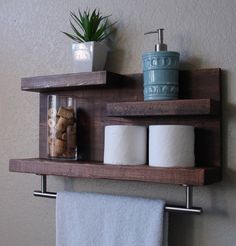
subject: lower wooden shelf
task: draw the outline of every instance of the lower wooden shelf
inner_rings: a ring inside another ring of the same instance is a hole
[[[210,184],[221,181],[221,172],[219,167],[209,167],[187,168],[168,168],[150,167],[146,165],[132,166],[110,165],[105,165],[101,162],[85,161],[53,161],[45,159],[11,159],[9,163],[9,171],[14,172],[29,173],[50,175],[80,178],[102,179],[121,180],[139,181],[148,182],[153,182],[169,184],[183,184],[195,186],[198,186]]]

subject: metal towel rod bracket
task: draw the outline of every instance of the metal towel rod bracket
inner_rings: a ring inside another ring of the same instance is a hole
[[[165,211],[172,212],[188,213],[193,214],[201,214],[202,212],[202,208],[192,206],[192,188],[194,187],[187,185],[183,184],[183,185],[186,189],[186,197],[185,206],[180,206],[166,205],[165,207]],[[34,196],[39,197],[49,198],[53,198],[55,199],[57,195],[57,193],[53,192],[47,192],[47,176],[45,175],[41,175],[41,190],[39,191],[34,191]]]

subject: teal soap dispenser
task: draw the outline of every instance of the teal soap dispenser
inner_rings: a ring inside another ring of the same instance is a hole
[[[155,100],[172,100],[178,98],[178,79],[179,59],[180,53],[172,51],[167,51],[167,45],[163,43],[163,33],[164,29],[160,28],[155,31],[147,32],[145,34],[157,34],[157,43],[155,46],[155,52],[147,52],[142,55],[143,70],[144,82],[144,101]]]

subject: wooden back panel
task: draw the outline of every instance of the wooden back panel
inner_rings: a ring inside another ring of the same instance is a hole
[[[77,97],[77,104],[78,110],[77,114],[78,128],[78,147],[79,157],[84,160],[103,161],[104,141],[104,126],[112,124],[130,124],[134,125],[169,124],[175,124],[192,125],[196,127],[195,136],[195,153],[197,166],[221,166],[221,113],[214,115],[184,115],[186,116],[175,115],[135,117],[108,117],[106,113],[106,104],[112,102],[126,102],[143,101],[143,83],[142,74],[134,74],[132,75],[113,76],[115,83],[110,83],[111,81],[106,85],[94,86],[82,86],[79,88],[67,89],[64,91],[60,90],[40,91],[40,139],[39,152],[40,158],[47,158],[46,150],[47,136],[47,96],[51,94],[66,95],[72,95]],[[220,69],[203,69],[191,71],[181,71],[179,80],[180,90],[180,99],[201,99],[210,98],[215,100],[221,104],[221,95]]]

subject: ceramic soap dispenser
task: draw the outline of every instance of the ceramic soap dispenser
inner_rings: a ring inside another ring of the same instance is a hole
[[[144,79],[144,101],[155,100],[172,100],[178,98],[178,76],[179,60],[179,56],[180,56],[178,52],[171,51],[167,51],[167,45],[163,43],[163,33],[164,29],[160,28],[155,31],[147,32],[145,34],[157,34],[157,43],[155,46],[155,51],[151,52],[147,52],[143,54],[142,58]]]

